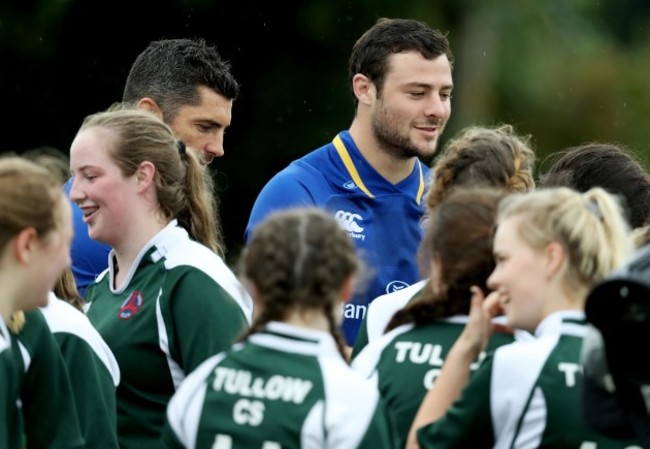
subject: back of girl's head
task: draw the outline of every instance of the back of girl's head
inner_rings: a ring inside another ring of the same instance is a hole
[[[40,147],[33,148],[22,153],[22,157],[34,162],[46,168],[50,173],[56,177],[63,186],[70,177],[69,157],[61,151],[54,147],[48,146],[42,146]]]
[[[35,229],[41,238],[45,237],[51,231],[57,229],[62,218],[57,205],[65,200],[60,188],[60,183],[44,167],[20,157],[5,157],[0,159],[0,249],[4,249],[5,245],[16,235],[24,229],[30,227]]]
[[[110,130],[115,134],[114,144],[110,155],[125,176],[132,176],[144,161],[149,161],[156,167],[154,181],[159,209],[164,218],[170,220],[176,217],[180,224],[187,229],[192,237],[220,254],[223,252],[213,182],[208,171],[202,168],[194,151],[186,149],[184,144],[175,138],[170,127],[148,111],[117,104],[112,106],[109,110],[88,116],[84,121],[80,130],[96,127]]]
[[[262,311],[253,324],[251,332],[257,331],[268,321],[283,321],[290,311],[322,309],[330,321],[332,334],[341,342],[337,323],[341,289],[346,279],[357,272],[359,264],[354,244],[334,218],[324,211],[314,208],[297,208],[273,213],[256,228],[242,256],[242,273],[254,285],[258,300],[263,304]]]
[[[458,135],[447,142],[440,156],[432,167],[432,182],[427,198],[427,207],[431,210],[445,198],[453,188],[476,186],[502,188],[509,192],[528,191],[536,187],[533,175],[535,160],[535,154],[530,145],[530,136],[518,136],[511,125],[501,125],[493,128],[476,126],[466,128]]]
[[[543,187],[569,187],[583,193],[593,187],[601,187],[611,193],[621,196],[626,215],[632,228],[636,228],[644,225],[650,213],[650,177],[632,152],[619,145],[607,143],[591,143],[569,148],[564,151],[552,154],[547,161],[552,163],[548,170],[540,177],[540,182]]]
[[[629,233],[629,227],[624,217],[618,199],[597,186],[583,193],[564,187],[543,189],[507,197],[500,204],[497,222],[516,216],[521,218],[518,228],[519,235],[533,249],[542,250],[552,242],[559,242],[567,253],[563,269],[564,278],[570,286],[578,288],[589,288],[622,263],[633,251],[633,243]]]
[[[492,246],[496,215],[499,202],[506,193],[501,189],[481,188],[459,188],[450,193],[432,212],[425,236],[420,245],[419,257],[424,277],[430,273],[431,260],[435,259],[439,278],[435,281],[441,285],[434,293],[429,282],[419,299],[397,312],[387,327],[391,329],[407,322],[425,324],[434,320],[461,314],[468,314],[471,296],[470,287],[479,286],[487,293],[487,280],[495,265]]]

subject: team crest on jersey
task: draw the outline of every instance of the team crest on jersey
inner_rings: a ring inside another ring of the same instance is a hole
[[[140,291],[133,291],[130,295],[124,302],[120,308],[118,315],[120,319],[129,319],[139,312],[142,307],[143,303],[143,297]]]

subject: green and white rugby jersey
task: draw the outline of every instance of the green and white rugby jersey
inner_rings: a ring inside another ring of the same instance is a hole
[[[24,420],[27,449],[57,448],[85,448],[72,388],[67,368],[60,349],[52,333],[42,312],[39,309],[25,313],[25,324],[17,335],[12,335],[12,347],[20,381],[20,396]]]
[[[11,347],[11,337],[7,328],[2,318],[0,318],[0,448],[17,449],[23,448],[23,440],[24,428],[17,404],[19,397],[19,389],[16,365],[13,353]]]
[[[387,403],[389,410],[394,416],[400,440],[400,447],[404,447],[413,420],[421,402],[437,377],[449,351],[467,323],[468,316],[455,316],[424,325],[405,324],[394,329],[369,343],[352,362],[352,367],[364,376],[372,380]],[[487,351],[491,351],[500,346],[514,341],[514,336],[495,332],[489,343]]]
[[[110,349],[84,314],[66,302],[59,299],[51,292],[48,305],[40,309],[47,321],[49,327],[59,345],[67,367],[86,449],[103,448],[119,448],[117,437],[116,416],[116,389],[120,379],[119,367]]]
[[[142,449],[158,447],[168,401],[186,375],[211,356],[227,349],[248,326],[246,303],[251,298],[243,296],[243,288],[221,258],[206,247],[190,239],[186,231],[173,221],[142,249],[121,286],[114,288],[115,265],[111,252],[108,269],[89,287],[86,298],[89,302],[87,315],[117,359],[121,374],[121,382],[117,389],[117,423],[119,444],[122,449]]]
[[[589,430],[583,423],[581,405],[581,387],[582,377],[580,361],[581,346],[586,330],[584,313],[577,311],[561,311],[548,316],[536,329],[535,338],[520,341],[498,348],[493,355],[489,355],[473,375],[460,397],[440,420],[418,429],[418,441],[422,449],[461,447],[484,448],[527,448],[580,449],[641,448],[635,441],[612,440]]]
[[[397,448],[394,426],[376,389],[350,368],[338,352],[333,338],[328,333],[272,322],[262,331],[207,361],[187,378],[169,404],[163,441],[167,448],[226,449],[338,449],[357,448],[374,449]]]
[[[379,296],[372,301],[368,306],[367,312],[362,320],[359,331],[352,350],[351,357],[355,358],[368,343],[373,341],[382,336],[386,327],[395,313],[406,305],[411,301],[419,297],[426,285],[427,280],[422,280],[410,286],[400,290]]]

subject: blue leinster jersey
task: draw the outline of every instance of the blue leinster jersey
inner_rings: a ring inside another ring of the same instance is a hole
[[[407,178],[395,185],[383,178],[363,157],[348,132],[344,131],[338,134],[332,142],[293,162],[273,177],[261,191],[253,207],[246,230],[245,237],[248,242],[255,226],[276,210],[302,206],[317,206],[330,211],[355,242],[359,253],[366,265],[368,278],[344,309],[343,329],[348,345],[353,345],[369,303],[378,296],[405,288],[420,279],[416,258],[417,249],[422,236],[421,220],[424,213],[424,196],[430,168],[418,161],[413,171]]]

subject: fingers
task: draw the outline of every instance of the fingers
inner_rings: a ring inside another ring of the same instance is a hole
[[[470,320],[479,320],[484,325],[483,337],[486,341],[492,333],[496,332],[509,333],[513,333],[512,328],[502,323],[494,323],[493,318],[503,315],[505,311],[503,307],[503,295],[497,291],[490,292],[486,298],[479,287],[474,286],[470,288],[472,294],[470,314]]]
[[[503,306],[505,298],[503,294],[497,291],[493,291],[488,296],[483,303],[483,310],[485,315],[489,318],[492,323],[491,328],[492,333],[496,332],[513,334],[513,329],[505,324],[505,322],[495,323],[493,319],[505,315],[505,310]]]
[[[470,290],[472,294],[472,301],[476,300],[480,300],[481,303],[484,299],[484,296],[482,290],[477,286],[472,286],[471,285]]]
[[[481,316],[483,312],[482,311],[483,305],[485,298],[483,292],[478,286],[473,286],[469,288],[471,292],[470,317],[473,314]]]
[[[502,305],[503,301],[502,294],[497,291],[494,291],[489,294],[485,300],[482,305],[484,312],[492,318],[501,315],[505,312]]]

